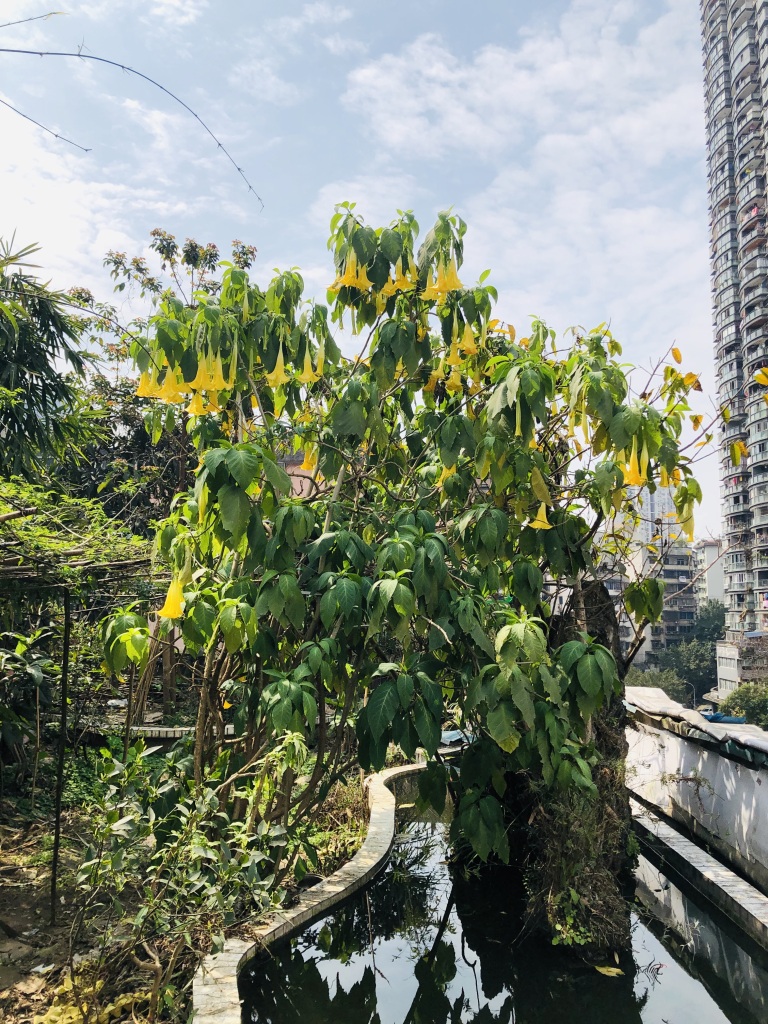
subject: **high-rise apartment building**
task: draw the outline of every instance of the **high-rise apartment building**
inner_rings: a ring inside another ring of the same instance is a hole
[[[754,371],[768,364],[768,248],[766,244],[766,154],[768,139],[768,0],[701,0],[701,14],[704,61],[716,370],[719,400],[731,413],[721,432],[722,448],[721,494],[725,543],[728,549],[724,559],[726,626],[733,634],[754,631],[758,626],[756,611],[768,602],[768,407],[763,400],[764,388],[754,383]],[[739,439],[749,446],[749,458],[735,468],[729,454],[731,444]]]

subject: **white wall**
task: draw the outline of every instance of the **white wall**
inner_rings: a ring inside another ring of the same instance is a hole
[[[708,749],[691,739],[662,728],[636,721],[627,731],[629,750],[627,762],[627,786],[637,796],[660,809],[664,814],[685,824],[700,836],[711,841],[713,847],[759,886],[768,890],[768,770],[748,767]]]

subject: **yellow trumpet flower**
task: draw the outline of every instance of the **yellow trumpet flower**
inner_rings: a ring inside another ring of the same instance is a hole
[[[465,323],[460,345],[460,349],[465,356],[470,356],[475,355],[479,352],[472,329],[469,323]]]
[[[214,361],[213,370],[208,388],[208,390],[215,391],[222,391],[227,389],[227,382],[224,376],[221,355],[217,354]]]
[[[321,377],[324,371],[325,349],[325,340],[324,336],[321,340],[318,351],[317,360],[317,372]]]
[[[455,258],[452,256],[445,275],[445,282],[446,290],[449,291],[462,290],[464,286],[459,278]]]
[[[667,488],[670,486],[670,481],[668,473],[666,469],[661,465],[659,472],[659,478],[660,486]]]
[[[634,435],[629,464],[624,474],[624,483],[628,486],[636,486],[641,487],[645,485],[647,479],[641,471],[638,459],[638,444],[637,435]]]
[[[357,287],[357,256],[352,249],[345,264],[343,275],[338,276],[330,287],[330,290],[337,290],[343,287]]]
[[[299,470],[304,472],[313,473],[318,463],[318,455],[314,446],[307,446],[304,450],[304,459],[302,464],[300,465]]]
[[[155,378],[150,375],[148,371],[141,373],[139,385],[136,392],[136,397],[145,397],[152,398],[158,396],[160,389]]]
[[[355,285],[359,290],[364,291],[370,290],[372,288],[372,284],[368,278],[366,268],[364,265],[359,265]]]
[[[446,360],[446,365],[453,367],[459,366],[462,361],[458,351],[458,344],[455,340],[451,346],[449,354]]]
[[[388,277],[387,282],[383,285],[378,294],[377,298],[380,297],[388,298],[396,294],[397,290],[397,286],[395,281]]]
[[[176,403],[182,401],[184,397],[179,389],[175,371],[169,367],[166,371],[162,386],[157,393],[156,397],[168,403]]]
[[[193,391],[206,390],[210,390],[211,371],[210,366],[210,358],[207,353],[198,353],[198,367],[196,375],[190,385]]]
[[[546,508],[546,503],[542,501],[536,516],[529,524],[530,527],[534,529],[547,530],[553,528],[547,519]]]
[[[205,414],[208,410],[206,405],[200,392],[195,392],[186,410],[189,415],[200,416]]]
[[[274,389],[290,381],[290,377],[285,371],[284,355],[282,341],[279,347],[278,357],[273,371],[265,375],[265,379],[271,388]]]
[[[171,583],[164,604],[157,614],[162,617],[175,619],[181,617],[183,613],[184,604],[183,591],[183,584],[179,578],[174,578]]]
[[[424,386],[422,390],[429,393],[434,392],[437,383],[445,378],[442,359],[437,368],[431,372],[428,382]]]
[[[454,367],[446,382],[446,390],[450,393],[454,394],[463,390],[463,386],[461,376],[457,367]]]
[[[297,378],[298,381],[308,386],[316,382],[319,378],[319,374],[313,370],[308,343],[305,349],[304,365],[301,373]]]
[[[439,300],[441,297],[441,293],[434,281],[432,268],[428,270],[427,283],[421,297],[426,301]]]
[[[451,290],[449,280],[444,261],[439,261],[437,276],[435,283],[435,290],[442,296],[446,295]]]

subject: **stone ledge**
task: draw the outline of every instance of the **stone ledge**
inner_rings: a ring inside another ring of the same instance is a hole
[[[718,908],[764,949],[768,949],[768,899],[753,886],[682,835],[674,828],[633,799],[630,799],[633,820],[642,838],[654,849],[658,856],[691,882]]]
[[[271,913],[257,930],[258,938],[253,942],[235,938],[227,940],[222,951],[203,960],[194,977],[192,998],[194,1024],[241,1024],[241,1006],[237,981],[238,974],[243,965],[259,951],[274,941],[290,936],[369,883],[385,867],[394,841],[396,800],[388,786],[393,780],[420,771],[425,765],[407,765],[390,769],[370,777],[367,782],[370,817],[366,837],[359,851],[350,861],[323,881],[301,895],[292,907]]]

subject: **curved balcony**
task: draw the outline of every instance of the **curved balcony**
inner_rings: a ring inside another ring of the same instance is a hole
[[[730,90],[720,93],[708,104],[707,113],[707,121],[711,131],[713,125],[730,113],[731,109],[731,95]]]
[[[721,309],[716,312],[713,318],[713,324],[716,330],[730,325],[734,325],[740,322],[741,313],[739,304],[737,304],[732,306]]]
[[[765,196],[765,178],[761,175],[756,175],[753,177],[748,177],[738,183],[738,201],[740,208],[755,198]]]
[[[754,326],[758,324],[764,324],[768,322],[768,306],[758,305],[750,309],[745,309],[743,313],[742,323],[744,327]]]
[[[724,74],[727,74],[729,78],[729,63],[727,54],[724,49],[719,55],[715,56],[710,59],[706,59],[705,68],[705,86],[707,86]]]
[[[745,419],[746,413],[746,408],[744,400],[742,396],[733,396],[731,395],[720,399],[720,405],[727,405],[730,412],[731,423],[737,420]]]
[[[754,118],[746,122],[744,126],[740,129],[734,141],[733,150],[736,157],[736,164],[740,167],[745,163],[745,153],[748,153],[750,146],[759,148],[762,144],[762,125]]]
[[[754,9],[752,4],[748,3],[744,0],[740,3],[736,0],[736,2],[732,3],[728,11],[727,21],[730,31],[733,32],[748,18]]]
[[[760,118],[762,113],[761,92],[757,90],[750,95],[740,97],[738,101],[733,104],[734,118],[734,126],[737,131],[751,119]]]
[[[718,370],[717,376],[720,383],[725,385],[728,381],[737,380],[741,380],[742,376],[742,363],[734,361],[734,366],[730,369],[724,369]]]
[[[757,33],[757,29],[756,18],[752,17],[745,19],[741,19],[736,25],[732,21],[729,27],[730,44],[729,46],[733,60],[738,57],[742,50],[747,46],[755,44]],[[713,35],[711,40],[715,41],[717,36]]]
[[[743,256],[744,254],[757,248],[763,244],[765,237],[765,226],[761,224],[757,224],[747,231],[743,230],[739,233],[738,255]],[[721,252],[723,247],[728,247],[721,243]]]
[[[733,140],[734,136],[734,127],[729,123],[725,123],[716,129],[716,130],[708,139],[708,150],[711,154],[717,152],[720,147]]]
[[[759,452],[755,451],[750,453],[750,464],[754,472],[757,466],[768,465],[768,451]],[[762,500],[768,503],[768,497]],[[768,509],[765,514],[768,516]]]
[[[738,100],[744,95],[745,91],[758,85],[760,81],[760,76],[755,71],[750,72],[744,72],[737,78],[732,80],[732,95],[734,100]]]
[[[768,364],[768,345],[764,344],[758,344],[745,353],[743,363],[743,367],[746,374],[751,375],[764,365]]]
[[[709,191],[710,204],[713,206],[726,197],[733,197],[736,193],[736,188],[735,183],[732,177],[728,177],[718,182],[711,185]]]
[[[762,222],[765,225],[765,208],[757,199],[751,204],[747,204],[746,210],[744,210],[738,219],[739,226],[742,233],[750,228],[756,223]]]
[[[712,226],[711,233],[711,238],[712,244],[716,244],[723,235],[737,229],[737,220],[735,212],[732,207],[728,208],[716,218]]]
[[[737,304],[740,300],[738,285],[732,285],[715,293],[713,299],[713,307],[716,309],[724,308],[727,306]]]
[[[768,259],[759,256],[757,259],[746,264],[742,272],[740,281],[743,293],[745,287],[754,281],[758,281],[768,276]]]
[[[733,47],[730,48],[730,60],[731,72],[733,79],[746,68],[753,68],[757,69],[759,54],[754,31],[750,35],[749,30],[741,33],[744,38],[737,53]]]
[[[718,348],[725,347],[729,345],[737,344],[740,339],[740,330],[738,325],[731,325],[718,332],[716,344]]]

